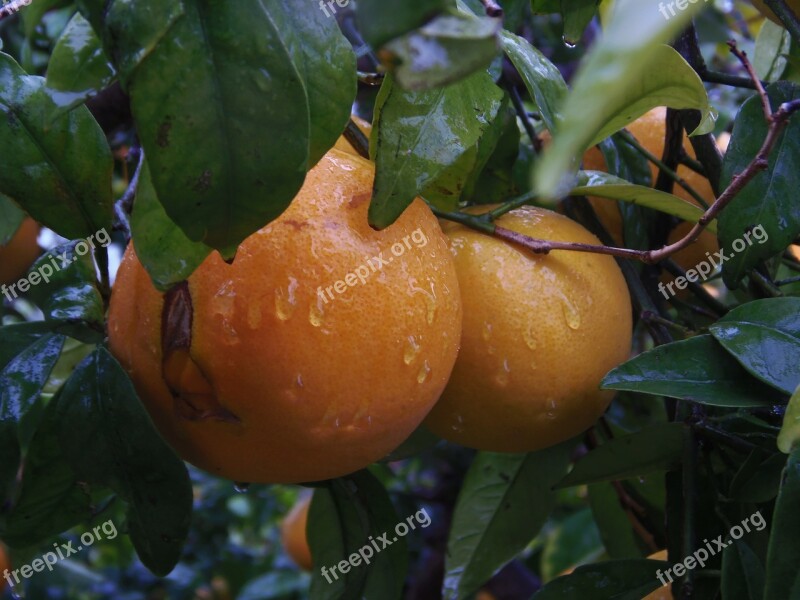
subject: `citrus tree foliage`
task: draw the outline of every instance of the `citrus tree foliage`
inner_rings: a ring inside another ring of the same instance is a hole
[[[799,599],[800,403],[800,212],[800,116],[788,119],[767,156],[758,154],[772,130],[752,81],[724,45],[729,37],[746,46],[772,112],[800,101],[800,42],[795,21],[761,24],[757,13],[743,1],[724,14],[714,3],[694,2],[670,13],[657,0],[414,0],[304,1],[117,0],[36,0],[0,23],[0,245],[10,240],[27,214],[66,240],[40,257],[30,272],[64,257],[73,264],[14,303],[5,300],[0,338],[0,537],[21,565],[110,517],[125,534],[55,573],[42,573],[26,584],[31,598],[77,590],[85,597],[117,597],[158,588],[179,597],[258,598],[393,598],[433,590],[450,600],[471,598],[483,588],[499,599],[638,599],[659,587],[659,574],[722,535],[729,543],[698,569],[675,577],[674,596],[758,600]],[[315,563],[334,565],[424,505],[432,515],[431,531],[415,533],[331,585],[318,569],[309,575],[294,570],[278,548],[275,522],[297,492],[282,486],[234,487],[187,467],[157,433],[129,378],[107,348],[108,252],[77,255],[76,243],[101,230],[129,233],[154,284],[163,291],[186,280],[212,251],[232,260],[241,241],[282,214],[312,168],[343,133],[353,110],[373,121],[367,150],[377,169],[368,218],[375,229],[390,226],[419,195],[447,217],[467,205],[505,202],[561,205],[608,244],[613,241],[582,197],[619,204],[626,248],[659,249],[678,219],[698,223],[705,211],[651,178],[648,162],[622,132],[635,119],[661,105],[691,135],[699,169],[719,194],[755,161],[761,169],[717,218],[705,224],[726,256],[710,290],[699,285],[668,299],[657,290],[661,270],[675,274],[675,264],[622,263],[638,320],[632,359],[607,374],[601,386],[618,394],[603,420],[579,438],[530,454],[477,453],[440,442],[421,429],[384,463],[336,480],[316,483],[308,530]],[[608,172],[581,171],[580,156],[598,145]],[[728,531],[757,512],[766,524],[733,541]],[[715,152],[711,135],[732,132],[725,159]],[[739,250],[736,243],[759,227],[766,241]],[[668,562],[646,558],[666,547]]]

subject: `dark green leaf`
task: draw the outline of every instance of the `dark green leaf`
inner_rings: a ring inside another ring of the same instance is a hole
[[[51,99],[43,92],[44,82],[43,78],[28,76],[8,55],[0,54],[0,145],[3,149],[3,167],[0,171],[0,191],[13,200],[36,220],[69,239],[85,238],[102,229],[111,230],[112,198],[111,184],[113,161],[104,133],[86,108],[80,107],[48,123],[54,107]]]
[[[800,563],[800,538],[797,534],[800,529],[800,511],[796,510],[800,502],[800,450],[795,450],[788,459],[782,480],[781,487],[776,503],[772,519],[766,569],[766,584],[763,599],[768,600],[795,600],[800,597],[800,575],[796,566]]]
[[[59,424],[55,409],[58,400],[54,399],[49,403],[42,423],[26,456],[20,495],[7,515],[0,512],[0,537],[12,547],[28,547],[48,541],[59,534],[82,522],[88,521],[92,515],[92,500],[86,486],[79,486],[75,475],[68,465],[58,442],[57,431]]]
[[[109,234],[103,230],[100,234],[84,241],[66,243],[50,250],[37,260],[32,267],[28,278],[31,284],[30,295],[44,313],[46,319],[67,322],[82,322],[93,325],[96,330],[102,331],[105,311],[102,298],[96,286],[95,265],[91,255],[92,245],[99,247],[110,242]]]
[[[800,119],[791,119],[769,156],[767,169],[759,173],[736,197],[720,216],[720,244],[728,259],[723,266],[723,279],[729,288],[736,288],[744,275],[760,261],[782,252],[800,233],[800,208],[794,198],[800,186],[800,171],[796,168],[800,162]],[[767,135],[768,126],[764,119],[762,104],[757,95],[753,95],[742,107],[735,122],[729,147],[724,159],[721,186],[727,187],[734,176],[744,170],[758,153]],[[780,81],[766,88],[772,105],[775,109],[782,103],[800,98],[800,86]]]
[[[126,373],[106,349],[100,347],[81,363],[64,387],[58,399],[60,426],[59,436],[63,453],[79,480],[111,487],[128,505],[128,523],[132,542],[142,562],[154,573],[163,576],[169,573],[178,562],[189,527],[192,504],[192,491],[186,467],[159,435],[140,402]]]
[[[41,22],[44,15],[50,10],[67,4],[69,0],[37,0],[30,3],[21,14],[24,27],[25,36],[30,39],[34,34],[37,27]]]
[[[601,538],[609,557],[613,559],[630,558],[637,558],[642,555],[637,544],[637,539],[629,518],[621,504],[619,495],[609,481],[590,485],[588,489],[590,507]]]
[[[11,325],[0,328],[0,370],[4,369],[14,358],[45,335],[55,332],[57,324],[39,321]]]
[[[791,46],[791,36],[787,30],[767,19],[759,30],[752,62],[760,80],[772,82],[780,79],[788,64],[788,56]]]
[[[167,215],[157,196],[151,180],[149,166],[145,160],[140,174],[135,204],[131,220],[131,229],[137,257],[147,271],[156,287],[163,291],[188,278],[213,250],[201,243],[189,240],[183,232]]]
[[[376,163],[376,175],[372,202],[370,206],[370,224],[383,229],[392,224],[424,188],[474,146],[501,110],[503,94],[486,73],[478,73],[456,84],[440,89],[424,92],[402,91],[389,76],[384,83],[378,98],[371,143],[371,152]]]
[[[0,373],[0,505],[7,499],[14,486],[23,448],[27,448],[39,424],[46,404],[39,397],[58,359],[65,341],[64,335],[47,334],[34,342],[8,363]]]
[[[763,382],[791,395],[800,383],[800,298],[772,298],[753,301],[736,308],[710,327],[710,331],[721,345],[738,360],[748,372]]]
[[[446,10],[451,3],[447,0],[361,0],[357,5],[357,20],[360,32],[364,38],[374,49],[378,49],[387,42],[403,35],[421,26]]]
[[[762,600],[765,581],[764,568],[756,555],[750,547],[740,540],[734,540],[723,552],[722,577],[722,585],[721,590],[725,600]]]
[[[310,510],[307,530],[314,563],[314,571],[311,586],[311,597],[316,599],[357,600],[380,600],[400,597],[404,583],[407,565],[406,539],[395,530],[399,523],[413,522],[415,528],[425,526],[427,511],[421,511],[405,522],[399,518],[383,485],[368,471],[361,471],[352,475],[331,481],[329,487],[316,489]],[[336,565],[349,560],[351,564],[346,574]],[[375,544],[381,550],[375,552]]]
[[[667,562],[642,559],[625,559],[605,562],[579,567],[571,574],[553,580],[533,596],[531,600],[639,600],[662,585],[656,576],[670,566]]]
[[[755,448],[748,456],[733,478],[728,495],[732,500],[757,504],[769,502],[776,497],[779,489],[781,475],[786,459],[785,455],[777,453],[771,454],[760,448]]]
[[[15,235],[25,217],[25,213],[21,210],[6,196],[0,194],[0,246],[7,244]]]
[[[456,506],[448,542],[443,593],[446,600],[465,597],[474,592],[500,568],[525,548],[542,527],[555,504],[556,497],[551,488],[563,475],[568,465],[570,452],[577,442],[571,440],[554,447],[528,454],[478,453],[466,476]]]
[[[115,70],[110,64],[102,46],[101,41],[89,23],[80,13],[76,13],[71,20],[62,34],[53,50],[48,66],[45,90],[58,108],[56,116],[81,104],[88,98],[98,93],[112,82],[115,76]]]
[[[414,32],[386,44],[381,53],[383,60],[389,64],[398,85],[407,90],[421,91],[444,86],[461,80],[476,72],[487,69],[499,52],[498,34],[503,26],[500,20],[486,17],[477,17],[465,14],[440,16]]]
[[[562,117],[559,111],[568,92],[566,84],[558,68],[526,40],[507,31],[503,31],[501,37],[504,51],[519,72],[549,131],[555,131]]]
[[[608,481],[622,480],[655,472],[668,471],[676,467],[681,459],[686,431],[685,426],[679,423],[665,423],[650,427],[642,431],[610,440],[590,452],[576,463],[572,471],[558,483],[557,488]]]
[[[598,5],[601,0],[561,0],[561,12],[563,16],[564,26],[563,36],[565,43],[575,45],[579,43],[583,35],[584,31],[596,14]]]
[[[355,56],[334,20],[325,16],[316,2],[232,2],[211,5],[197,0],[148,0],[134,4],[113,2],[104,21],[105,39],[112,41],[115,64],[130,95],[134,120],[149,162],[153,184],[167,213],[192,241],[204,243],[231,257],[242,240],[281,214],[295,196],[315,158],[334,144],[345,124],[355,93]]]
[[[545,581],[549,581],[570,568],[578,564],[585,564],[599,559],[604,553],[599,531],[590,509],[583,509],[560,522],[547,538],[543,551],[541,562],[542,574]]]
[[[751,377],[710,335],[701,335],[690,339],[661,346],[640,355],[610,372],[602,382],[603,389],[625,390],[666,396],[713,406],[742,407],[762,407],[783,401],[779,394]]]

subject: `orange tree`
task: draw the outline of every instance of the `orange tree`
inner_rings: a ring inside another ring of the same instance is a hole
[[[267,0],[32,1],[4,3],[0,17],[0,271],[12,273],[3,283],[0,337],[0,543],[11,555],[0,585],[31,598],[496,598],[500,600],[667,597],[783,600],[798,597],[800,466],[800,280],[800,210],[800,27],[796,2],[660,2],[656,0]],[[300,572],[281,545],[279,525],[302,487],[314,490],[306,524],[292,544],[310,547],[312,571]],[[30,234],[24,254],[20,240],[41,225],[42,256]]]

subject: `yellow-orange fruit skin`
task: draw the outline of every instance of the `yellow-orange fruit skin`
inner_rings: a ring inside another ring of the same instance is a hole
[[[653,592],[647,595],[643,600],[673,600],[673,597],[670,586],[662,586]],[[647,557],[652,560],[667,561],[668,559],[667,554],[667,550],[662,550]]]
[[[311,500],[311,495],[298,501],[283,521],[281,528],[281,539],[285,550],[292,560],[301,568],[307,571],[311,571],[313,565],[311,552],[307,539],[306,529]]]
[[[9,284],[16,283],[26,272],[42,252],[37,242],[37,238],[39,231],[39,226],[32,218],[25,218],[17,231],[7,245],[0,247],[0,284]]]
[[[499,452],[526,452],[554,445],[586,430],[605,410],[613,394],[597,389],[603,376],[629,356],[632,333],[631,305],[626,283],[613,257],[557,250],[544,257],[458,225],[445,226],[455,260],[464,306],[463,344],[448,386],[425,423],[436,435],[468,447]],[[497,225],[539,239],[597,244],[598,240],[578,223],[551,211],[526,206],[499,218]]]
[[[393,225],[378,233],[368,226],[367,213],[374,174],[372,163],[332,149],[309,174],[303,188],[283,215],[242,243],[232,266],[213,253],[187,281],[194,309],[191,358],[210,384],[219,404],[239,419],[239,423],[212,419],[192,420],[181,417],[164,378],[161,333],[163,298],[154,288],[131,247],[125,253],[112,296],[109,319],[110,348],[130,374],[157,427],[184,459],[210,472],[236,481],[293,483],[333,478],[365,467],[395,449],[422,421],[447,383],[458,349],[461,325],[461,306],[458,283],[446,239],[431,211],[417,199]],[[390,262],[340,294],[326,291],[361,266],[375,263],[380,256]],[[399,257],[391,252],[397,243],[406,248]]]

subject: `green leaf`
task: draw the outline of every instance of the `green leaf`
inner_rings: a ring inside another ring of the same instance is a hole
[[[310,595],[316,599],[378,600],[400,597],[407,568],[406,538],[397,534],[397,524],[413,522],[415,528],[424,526],[427,511],[420,511],[406,521],[399,520],[384,486],[368,471],[361,471],[352,475],[331,481],[329,487],[316,488],[309,513],[307,531],[314,564]],[[346,573],[336,565],[345,561],[351,561]]]
[[[34,342],[6,365],[0,373],[0,459],[0,507],[14,488],[23,448],[27,448],[41,419],[46,404],[40,400],[40,395],[60,355],[65,339],[63,335],[47,334]],[[20,435],[20,431],[26,431],[25,435]]]
[[[191,239],[219,250],[227,258],[232,257],[241,241],[279,216],[294,198],[314,160],[334,144],[345,125],[356,91],[355,55],[334,20],[325,16],[316,2],[241,2],[210,5],[198,0],[147,0],[135,3],[113,2],[104,21],[105,40],[111,40],[115,64],[130,95],[133,115],[150,167],[153,184],[168,215]]]
[[[704,213],[702,209],[691,203],[674,195],[645,186],[632,184],[613,175],[598,171],[579,171],[578,185],[569,191],[569,195],[574,196],[588,195],[622,201],[630,204],[654,209],[677,217],[682,220],[696,223]],[[716,234],[716,221],[708,225],[707,230]]]
[[[17,207],[15,203],[5,196],[0,193],[0,246],[6,245],[14,236],[25,217],[25,213]]]
[[[596,14],[600,0],[561,0],[561,13],[563,16],[564,27],[563,38],[565,43],[571,45],[575,45],[579,43],[583,35],[584,31]]]
[[[792,453],[795,449],[800,438],[800,386],[798,386],[791,398],[787,407],[780,432],[777,439],[777,445],[780,451],[786,454]]]
[[[705,133],[714,127],[706,91],[698,75],[674,49],[663,45],[681,31],[705,4],[701,3],[692,4],[672,18],[664,20],[655,1],[617,0],[602,37],[585,58],[575,78],[572,90],[562,108],[563,122],[554,136],[553,143],[544,153],[535,171],[535,190],[545,197],[558,197],[567,187],[576,156],[581,156],[585,150],[623,127],[654,107],[664,105],[676,108],[697,108],[705,113],[704,123],[697,133]]]
[[[642,559],[623,559],[610,561],[579,567],[572,574],[560,577],[550,582],[534,595],[531,600],[582,600],[591,599],[640,600],[649,593],[659,588],[661,584],[657,578],[657,574],[670,566],[667,562]]]
[[[758,77],[764,81],[773,82],[780,79],[788,64],[788,57],[791,47],[791,37],[787,30],[769,20],[765,20],[759,31],[752,62]]]
[[[579,564],[583,564],[597,560],[601,557],[603,550],[600,534],[591,510],[587,508],[579,511],[559,523],[555,529],[548,537],[543,550],[541,562],[542,574],[544,581],[550,581],[566,570]]]
[[[555,131],[562,117],[559,111],[568,92],[567,86],[558,68],[539,51],[523,38],[505,30],[501,33],[501,39],[504,51],[522,77],[530,96],[534,101],[548,130]]]
[[[44,79],[27,75],[10,56],[0,53],[0,145],[3,149],[4,168],[0,172],[0,191],[14,201],[36,220],[68,239],[84,238],[102,229],[111,230],[112,200],[111,184],[113,161],[104,133],[86,108],[80,107],[48,124],[48,117],[53,111],[52,101],[43,91]]]
[[[551,488],[563,475],[568,465],[570,452],[577,442],[570,440],[554,447],[528,454],[478,453],[466,476],[455,508],[446,557],[443,597],[448,600],[465,597],[474,592],[501,567],[521,552],[540,530],[555,505],[556,497]]]
[[[44,417],[25,459],[20,495],[8,514],[0,513],[0,537],[11,547],[27,548],[48,541],[79,523],[89,521],[93,512],[93,503],[87,486],[78,484],[76,477],[65,460],[57,435],[59,424],[55,409],[58,400],[52,399],[48,405]]]
[[[54,48],[48,66],[45,90],[58,108],[55,114],[58,116],[81,104],[88,98],[95,95],[110,84],[115,79],[115,70],[110,64],[102,46],[101,41],[89,23],[80,13],[75,13]]]
[[[385,44],[381,54],[382,60],[388,64],[398,85],[407,90],[422,91],[444,86],[462,80],[475,72],[487,69],[499,52],[498,34],[502,28],[502,20],[461,14],[439,16],[414,32]]]
[[[362,0],[357,3],[356,13],[359,30],[365,41],[377,50],[386,43],[420,27],[449,8],[450,4],[449,0]]]
[[[137,553],[144,564],[157,575],[166,576],[178,562],[188,531],[192,506],[192,490],[186,467],[159,435],[140,402],[126,373],[106,349],[98,348],[82,362],[67,382],[58,398],[59,434],[62,451],[79,480],[110,487],[126,502],[129,533]]]
[[[188,278],[213,250],[200,242],[192,242],[183,232],[167,215],[158,198],[152,183],[149,166],[146,160],[142,165],[139,180],[134,208],[131,220],[131,229],[137,257],[147,271],[156,287],[162,291],[166,291],[174,285]]]
[[[41,22],[45,14],[52,9],[66,5],[69,0],[38,0],[30,2],[21,15],[24,26],[24,33],[27,38],[33,37],[36,29]]]
[[[27,348],[47,334],[55,332],[56,328],[56,324],[49,322],[36,321],[11,325],[0,328],[0,338],[3,342],[0,346],[0,370],[4,369],[8,364]]]
[[[404,91],[395,84],[391,76],[386,78],[378,97],[371,143],[371,154],[376,163],[376,174],[369,219],[371,224],[379,228],[388,227],[398,218],[424,188],[474,146],[501,110],[503,94],[486,73],[479,73],[446,88],[423,92]]]
[[[800,538],[797,534],[800,529],[800,511],[796,510],[800,502],[800,451],[795,450],[789,457],[783,475],[780,492],[778,496],[772,518],[766,566],[766,583],[763,600],[794,600],[800,597],[800,575],[796,566],[800,563]]]
[[[729,258],[723,266],[723,279],[728,288],[735,289],[747,272],[761,261],[782,252],[800,233],[800,207],[794,198],[800,186],[800,170],[796,169],[800,161],[800,119],[793,118],[780,136],[768,158],[768,168],[758,173],[753,179],[732,201],[719,217],[720,229],[719,234],[721,247]],[[727,187],[735,175],[743,171],[757,155],[767,135],[768,126],[764,119],[762,106],[758,95],[753,95],[742,107],[735,122],[729,147],[723,162],[721,187]],[[800,86],[782,81],[767,87],[771,105],[776,109],[781,103],[800,99]]]
[[[722,571],[722,583],[721,590],[723,597],[727,600],[762,600],[765,581],[764,568],[757,556],[749,546],[740,540],[734,540],[728,547],[723,550]]]
[[[637,543],[637,538],[629,518],[621,504],[619,495],[610,482],[602,482],[588,486],[589,501],[594,521],[598,529],[603,544],[610,558],[614,559],[631,558],[637,558],[641,556],[641,552]]]
[[[640,355],[610,372],[601,384],[604,389],[625,390],[660,395],[713,406],[732,407],[763,407],[783,401],[778,394],[751,377],[734,358],[724,351],[710,335],[701,335],[690,339],[661,346]]]
[[[779,453],[771,454],[761,448],[754,448],[732,479],[728,495],[731,499],[741,502],[759,504],[772,501],[778,495],[780,480],[780,476],[785,464],[785,456]]]
[[[736,308],[709,328],[716,339],[748,372],[761,381],[791,396],[800,383],[800,298],[773,298],[753,301]]]
[[[34,264],[28,277],[31,284],[30,296],[44,313],[46,319],[70,323],[78,322],[93,326],[95,331],[103,332],[105,310],[102,298],[96,286],[95,264],[91,256],[91,246],[101,247],[102,242],[95,237],[103,239],[109,244],[111,238],[104,230],[100,235],[94,236],[90,241],[70,242],[53,248],[40,257]]]
[[[672,470],[679,464],[682,455],[684,438],[686,433],[685,426],[679,423],[666,423],[652,426],[639,432],[615,438],[594,449],[577,462],[571,472],[558,483],[558,488],[609,481],[616,481],[653,473]]]

